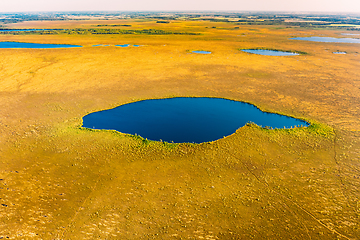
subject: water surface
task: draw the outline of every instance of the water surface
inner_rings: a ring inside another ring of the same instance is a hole
[[[91,113],[83,117],[83,127],[97,129],[117,130],[117,131],[130,134],[136,134],[151,140],[181,143],[186,142],[192,142],[197,143],[213,141],[232,134],[239,128],[249,122],[253,122],[260,126],[268,126],[272,128],[290,128],[296,126],[308,126],[309,124],[305,121],[277,114],[263,112],[253,105],[247,103],[218,98],[171,98],[167,99],[146,100],[123,105],[112,109]]]
[[[129,47],[131,45],[129,44],[124,44],[122,45],[116,45],[114,46],[125,47]]]
[[[207,51],[192,51],[193,53],[202,54],[211,54],[211,52]]]
[[[244,49],[240,51],[249,53],[262,55],[273,56],[291,56],[300,55],[300,54],[292,52],[288,52],[273,50],[255,49]]]
[[[353,34],[355,33],[341,33],[341,35],[345,35],[354,36],[360,35],[360,34],[355,34],[357,33]]]
[[[333,54],[348,54],[345,52],[333,52]]]
[[[360,43],[360,39],[352,38],[342,38],[324,37],[297,37],[295,38],[291,38],[289,39],[296,40],[302,40],[307,41],[322,42],[339,43]]]
[[[0,48],[23,48],[40,49],[59,48],[66,48],[83,47],[78,45],[60,44],[46,44],[34,43],[16,42],[0,42]]]

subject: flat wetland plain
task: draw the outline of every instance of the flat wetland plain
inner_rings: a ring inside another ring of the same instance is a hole
[[[0,41],[8,41],[81,45],[83,48],[53,49],[0,49],[0,238],[25,239],[360,239],[360,70],[360,44],[295,41],[288,38],[313,36],[342,37],[342,33],[360,33],[355,31],[262,25],[238,25],[224,22],[172,20],[168,23],[158,23],[153,19],[133,19],[129,20],[49,21],[33,21],[8,24],[9,28],[59,29],[76,28],[91,28],[103,24],[132,25],[115,27],[127,29],[158,29],[177,32],[201,33],[197,35],[100,34],[62,34],[44,35],[34,34],[0,34]],[[83,116],[91,112],[107,109],[138,100],[185,96],[227,98],[251,103],[266,111],[279,113],[303,119],[313,124],[307,128],[269,130],[250,124],[238,129],[236,133],[214,142],[199,144],[176,144],[148,141],[141,138],[112,131],[89,130],[81,128]],[[248,54],[240,50],[262,48],[306,52],[297,56],[279,57]],[[121,48],[113,46],[122,44],[141,45],[141,48]],[[192,54],[197,51],[211,51],[211,54]],[[346,52],[346,56],[332,53],[337,51]],[[98,44],[111,45],[106,47],[91,47]]]

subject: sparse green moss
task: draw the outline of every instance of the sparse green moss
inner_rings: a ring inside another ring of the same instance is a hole
[[[306,52],[295,50],[285,50],[272,48],[260,47],[259,48],[255,48],[243,49],[238,49],[239,51],[246,50],[262,50],[277,51],[283,52],[296,53],[301,55],[305,55],[309,54]]]
[[[324,137],[329,138],[333,138],[335,134],[334,131],[334,129],[327,125],[319,123],[312,123],[307,129],[310,133],[318,135]]]

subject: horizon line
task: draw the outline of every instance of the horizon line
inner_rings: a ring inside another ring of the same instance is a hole
[[[332,11],[315,11],[307,10],[309,11],[279,10],[281,11],[273,10],[62,10],[58,11],[54,10],[43,10],[39,11],[35,10],[27,11],[1,11],[0,9],[0,14],[7,14],[30,13],[87,13],[91,12],[100,13],[272,13],[305,14],[309,13],[316,14],[360,14],[360,12],[356,12],[338,11],[340,12]]]

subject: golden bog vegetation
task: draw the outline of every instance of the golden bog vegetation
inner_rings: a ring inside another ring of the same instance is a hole
[[[0,41],[10,41],[82,45],[84,48],[54,49],[0,49],[0,238],[21,239],[360,239],[359,219],[360,209],[360,52],[360,44],[323,43],[289,40],[292,36],[320,36],[339,37],[343,31],[239,25],[204,21],[172,21],[167,25],[152,20],[95,21],[26,22],[8,25],[13,28],[93,28],[97,25],[112,24],[116,25],[127,24],[132,27],[116,26],[120,29],[160,29],[166,31],[200,33],[200,35],[179,35],[119,34],[115,35],[71,34],[40,35],[36,34],[0,35]],[[251,124],[238,129],[236,133],[214,142],[199,144],[173,144],[145,141],[141,138],[112,131],[87,130],[81,128],[83,115],[142,99],[165,98],[174,96],[220,97],[252,103],[264,110],[305,119],[312,123],[312,127],[287,130],[266,130]],[[299,56],[277,57],[248,54],[238,49],[265,48],[307,52]],[[143,47],[119,48],[114,44],[137,44]],[[210,55],[190,54],[192,50],[212,51]],[[347,51],[346,55],[333,54],[334,51]],[[109,44],[109,47],[91,47],[97,44]]]

